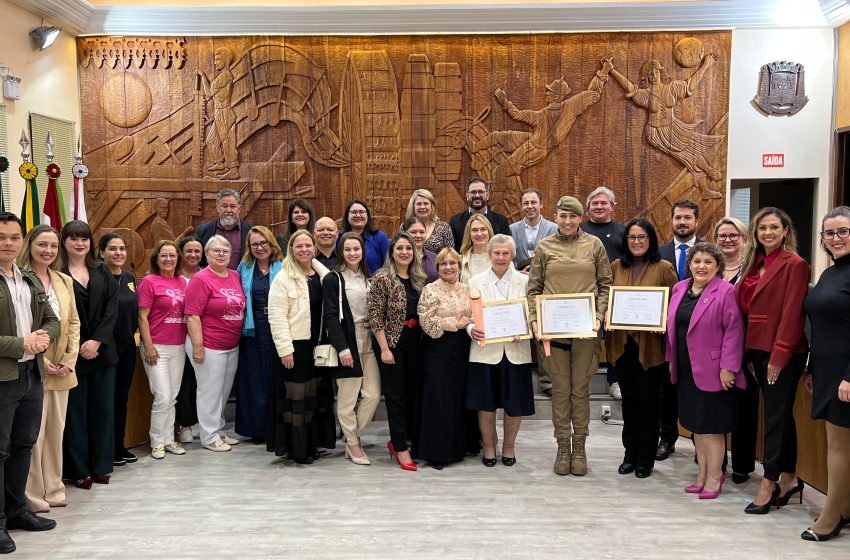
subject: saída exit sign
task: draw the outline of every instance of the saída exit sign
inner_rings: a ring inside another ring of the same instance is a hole
[[[783,153],[776,153],[772,154],[762,154],[762,168],[779,168],[784,167],[785,158]]]

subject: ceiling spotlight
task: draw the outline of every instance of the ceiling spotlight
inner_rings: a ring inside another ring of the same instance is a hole
[[[57,39],[61,31],[61,27],[46,26],[42,25],[41,27],[35,28],[29,34],[38,50],[44,50],[52,46]]]

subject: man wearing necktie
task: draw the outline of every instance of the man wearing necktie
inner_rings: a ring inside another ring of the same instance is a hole
[[[660,256],[671,263],[676,268],[679,279],[684,279],[687,275],[686,259],[687,251],[697,243],[703,241],[695,235],[698,224],[699,212],[699,206],[691,199],[680,199],[672,204],[672,226],[673,240],[659,247]],[[670,381],[669,377],[665,377],[661,385],[659,422],[660,426],[660,439],[655,460],[664,461],[675,449],[675,443],[678,437],[678,408],[676,388]]]

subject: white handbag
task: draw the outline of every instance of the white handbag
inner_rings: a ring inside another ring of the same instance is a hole
[[[330,344],[318,344],[313,351],[314,365],[317,367],[339,367],[339,356],[337,350]],[[338,275],[339,287],[339,320],[341,324],[343,320],[342,297],[342,285],[340,273],[334,273]],[[321,337],[323,332],[323,307],[320,322],[319,336]]]

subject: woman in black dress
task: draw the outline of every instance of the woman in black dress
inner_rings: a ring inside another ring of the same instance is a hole
[[[240,356],[237,373],[237,395],[235,432],[250,438],[253,443],[258,444],[266,442],[267,418],[267,398],[271,365],[276,356],[268,319],[268,296],[271,283],[282,268],[283,255],[277,241],[271,231],[263,226],[253,226],[247,235],[242,261],[237,268],[241,278],[243,291],[246,297],[246,308],[240,343]]]
[[[138,458],[124,446],[126,422],[128,398],[136,362],[137,349],[135,339],[135,334],[138,328],[138,296],[136,292],[135,277],[131,272],[123,270],[127,256],[127,249],[124,239],[116,233],[107,233],[100,238],[98,245],[98,253],[118,285],[117,308],[118,317],[113,335],[118,356],[115,379],[115,434],[114,466],[120,466],[135,462]]]
[[[73,278],[74,295],[80,321],[80,350],[75,369],[78,379],[78,386],[70,390],[63,444],[64,454],[63,468],[64,478],[72,480],[77,487],[90,490],[93,482],[108,484],[113,467],[115,446],[114,429],[115,367],[118,361],[113,335],[116,328],[118,284],[104,264],[95,259],[91,229],[85,222],[74,220],[63,226],[60,238],[60,256],[65,265],[62,271]]]
[[[465,396],[470,340],[465,328],[471,321],[466,285],[459,281],[461,257],[453,248],[446,247],[437,254],[436,263],[440,278],[424,287],[418,305],[418,312],[423,332],[428,336],[423,338],[423,365],[420,424],[413,450],[413,457],[428,461],[433,468],[441,470],[445,464],[461,461],[467,451]]]
[[[333,448],[336,441],[333,412],[333,392],[328,399],[326,392],[331,388],[325,372],[314,366],[313,350],[320,340],[322,305],[322,279],[329,271],[315,259],[315,242],[312,234],[304,230],[298,230],[290,237],[287,256],[284,260],[281,271],[272,283],[269,291],[268,318],[279,359],[272,361],[269,401],[270,410],[267,449],[279,456],[286,455],[300,464],[309,464],[319,456],[318,447]]]
[[[828,212],[822,222],[821,245],[830,255],[835,265],[825,270],[805,300],[805,310],[811,324],[809,373],[805,380],[806,386],[813,395],[812,418],[825,420],[828,448],[827,454],[828,490],[823,510],[812,526],[801,534],[802,539],[812,541],[823,541],[838,535],[842,527],[850,523],[850,343],[850,240],[850,207],[840,206]]]

